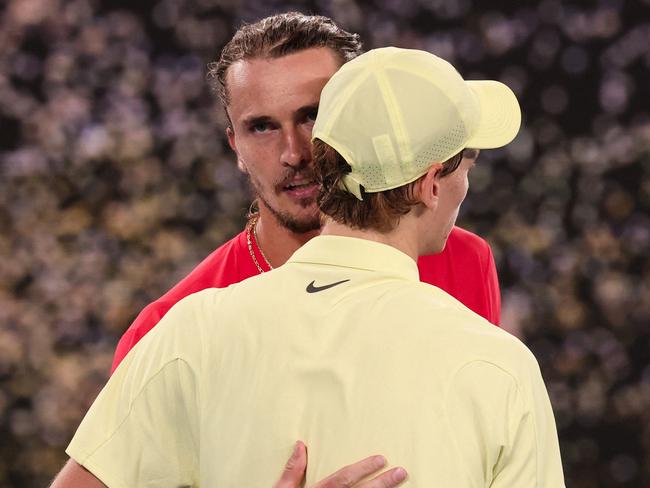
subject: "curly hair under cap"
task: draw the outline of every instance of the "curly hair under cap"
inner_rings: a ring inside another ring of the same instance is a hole
[[[415,189],[418,180],[394,189],[379,192],[367,193],[362,190],[363,200],[359,199],[351,193],[341,188],[341,180],[344,175],[350,173],[352,169],[345,159],[334,149],[323,141],[316,139],[313,143],[313,160],[316,180],[321,187],[317,200],[320,211],[337,222],[359,230],[371,229],[384,233],[389,232],[396,227],[401,217],[405,215],[421,202],[415,195]],[[442,177],[449,175],[458,168],[463,157],[463,150],[443,163]]]

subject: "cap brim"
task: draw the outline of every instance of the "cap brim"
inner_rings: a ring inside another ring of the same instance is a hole
[[[513,140],[518,133],[521,123],[521,112],[519,104],[515,95],[509,87],[497,81],[483,80],[471,80],[466,82],[478,99],[480,107],[480,117],[472,137],[466,142],[466,147],[477,149],[490,149],[504,146]]]

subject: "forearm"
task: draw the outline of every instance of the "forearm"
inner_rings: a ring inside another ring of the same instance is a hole
[[[55,478],[49,488],[106,488],[106,486],[96,477],[89,471],[72,459],[70,459],[64,466]]]

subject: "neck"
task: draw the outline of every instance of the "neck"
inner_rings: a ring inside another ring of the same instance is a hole
[[[392,231],[385,233],[370,229],[354,229],[339,223],[335,222],[328,218],[321,230],[321,235],[332,235],[365,239],[389,245],[401,251],[409,256],[416,262],[420,254],[417,227],[413,221],[407,216],[402,218],[398,224]]]
[[[259,214],[259,219],[256,226],[257,244],[263,251],[265,256],[274,268],[283,265],[295,251],[312,238],[319,234],[318,230],[306,233],[295,233],[291,231],[278,222],[275,217],[264,205],[260,205]]]

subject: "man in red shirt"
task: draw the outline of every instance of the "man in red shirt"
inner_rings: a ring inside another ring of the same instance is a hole
[[[175,303],[188,295],[210,287],[225,287],[283,264],[300,246],[319,233],[320,219],[316,203],[317,186],[314,182],[311,160],[311,132],[317,111],[321,89],[342,64],[361,53],[361,45],[357,35],[343,31],[328,18],[291,13],[270,17],[241,28],[223,50],[219,61],[210,65],[210,73],[230,121],[227,133],[230,145],[236,154],[238,167],[248,175],[260,210],[251,214],[245,230],[214,251],[187,276],[160,298],[146,306],[119,341],[112,367],[113,371],[129,351],[165,314]],[[487,242],[470,232],[454,227],[448,238],[445,249],[440,254],[419,258],[420,280],[439,287],[494,324],[499,324],[500,296],[493,255]],[[475,152],[467,152],[466,157],[476,158]]]

